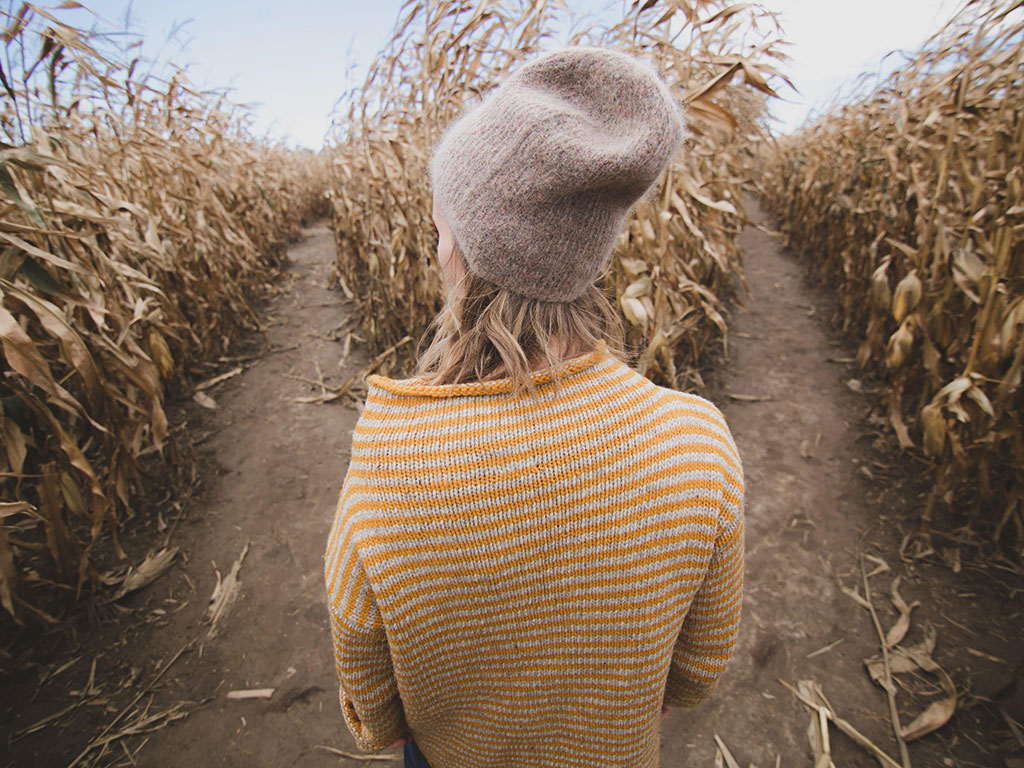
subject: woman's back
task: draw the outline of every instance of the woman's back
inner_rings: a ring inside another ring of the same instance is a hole
[[[719,410],[702,398],[658,387],[607,352],[603,346],[572,361],[556,393],[542,371],[534,374],[543,397],[508,396],[509,380],[431,386],[374,376],[353,439],[352,454],[327,552],[327,582],[343,708],[361,749],[376,750],[386,746],[406,724],[433,768],[488,766],[658,766],[658,716],[662,702],[688,706],[705,698],[730,657],[738,625],[742,579],[742,469],[735,445]]]

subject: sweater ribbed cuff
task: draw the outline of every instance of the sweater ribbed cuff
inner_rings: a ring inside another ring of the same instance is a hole
[[[706,701],[712,694],[717,685],[717,681],[706,685],[697,685],[691,682],[671,685],[666,687],[663,705],[687,709],[692,709]]]
[[[403,709],[399,698],[393,698],[379,709],[371,714],[366,712],[362,718],[357,711],[355,705],[342,688],[339,688],[340,700],[343,716],[358,748],[365,753],[377,753],[387,748],[405,732],[406,726]]]

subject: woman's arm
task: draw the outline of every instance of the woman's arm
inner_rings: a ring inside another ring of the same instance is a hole
[[[339,684],[339,697],[344,718],[359,748],[365,752],[376,752],[387,748],[406,735],[407,727],[397,685],[394,676],[390,651],[382,618],[368,578],[354,544],[353,521],[347,518],[345,504],[340,500],[325,559],[325,573],[334,658]],[[347,498],[343,487],[341,499]]]
[[[374,603],[374,611],[362,611],[358,614],[346,611],[345,606],[329,605],[335,663],[339,684],[339,697],[344,718],[359,748],[366,752],[377,752],[393,745],[394,741],[404,736],[407,728],[397,686],[394,678],[389,647],[383,625]]]
[[[711,563],[705,579],[693,600],[674,647],[666,688],[664,701],[666,705],[690,708],[696,706],[709,697],[731,658],[738,631],[742,598],[743,570],[743,521],[741,516],[734,528],[719,536]]]
[[[694,597],[684,620],[673,651],[664,700],[665,704],[689,708],[697,705],[709,697],[731,658],[738,633],[742,601],[744,570],[744,485],[739,457],[730,435],[728,443],[734,466],[722,466],[723,493],[718,533],[713,554],[703,582]]]

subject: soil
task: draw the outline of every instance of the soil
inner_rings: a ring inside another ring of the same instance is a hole
[[[345,398],[325,405],[292,402],[321,392],[317,379],[336,386],[368,363],[359,344],[342,364],[341,327],[352,306],[328,287],[334,257],[332,233],[322,224],[307,230],[289,255],[288,277],[263,314],[271,349],[240,374],[208,390],[218,408],[191,407],[189,421],[201,423],[200,491],[183,504],[184,517],[162,532],[156,524],[141,526],[122,543],[136,562],[167,538],[181,551],[174,565],[152,585],[125,599],[96,626],[82,624],[40,640],[30,672],[3,680],[0,732],[8,766],[132,765],[145,766],[323,766],[388,764],[359,757],[340,715],[323,592],[322,557],[359,412]],[[749,226],[742,237],[749,294],[731,319],[727,353],[708,363],[706,393],[724,411],[743,458],[747,491],[747,562],[743,623],[734,659],[712,700],[692,711],[672,710],[662,726],[662,764],[667,767],[715,764],[716,736],[742,766],[811,766],[810,713],[780,682],[817,681],[836,712],[898,761],[885,691],[866,675],[864,660],[879,654],[879,640],[869,612],[840,589],[861,586],[863,561],[883,631],[897,620],[889,590],[897,576],[899,595],[914,606],[904,646],[916,644],[933,628],[937,643],[933,656],[958,689],[958,710],[942,728],[908,744],[914,766],[1015,766],[1024,752],[1003,714],[1024,721],[1024,686],[1005,688],[1024,658],[1021,627],[1024,580],[963,532],[934,536],[932,555],[901,558],[898,545],[915,528],[926,490],[926,466],[897,450],[870,414],[873,382],[860,380],[850,360],[856,351],[830,328],[833,299],[771,235]],[[903,726],[943,693],[936,673],[901,674],[897,700]],[[211,595],[241,554],[238,597],[211,638],[205,616]],[[866,752],[832,727],[831,744],[836,766],[877,766]],[[230,699],[228,692],[273,689],[269,699]],[[107,746],[82,753],[90,741],[112,737]]]

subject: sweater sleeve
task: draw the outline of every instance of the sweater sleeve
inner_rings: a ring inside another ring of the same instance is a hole
[[[351,526],[346,520],[343,505],[339,503],[339,509],[331,535],[325,565],[330,621],[335,665],[339,683],[339,696],[343,717],[359,749],[365,752],[378,752],[386,748],[407,729],[403,708],[393,670],[392,661],[383,621],[368,579],[353,542]]]
[[[710,696],[731,658],[738,633],[742,600],[744,569],[744,491],[742,471],[738,454],[730,438],[730,452],[735,458],[736,469],[727,466],[723,468],[723,496],[719,527],[711,560],[703,582],[693,599],[676,641],[671,659],[664,700],[665,705],[693,708]]]

